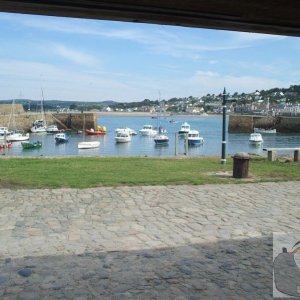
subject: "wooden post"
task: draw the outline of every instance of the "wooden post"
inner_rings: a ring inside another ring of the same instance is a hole
[[[186,133],[185,136],[185,155],[188,156],[188,133]]]
[[[294,153],[294,159],[295,163],[297,161],[299,161],[299,150],[295,150]]]
[[[178,133],[175,133],[175,156],[179,155],[178,154]]]

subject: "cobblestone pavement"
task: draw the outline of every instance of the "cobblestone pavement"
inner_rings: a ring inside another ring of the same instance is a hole
[[[300,230],[299,213],[300,183],[296,182],[246,184],[232,185],[127,187],[110,188],[39,190],[0,190],[0,299],[173,299],[272,299],[272,232],[291,232]]]

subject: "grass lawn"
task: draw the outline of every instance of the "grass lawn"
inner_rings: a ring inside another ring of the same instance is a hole
[[[213,157],[193,158],[154,158],[126,157],[110,157],[106,158],[90,157],[75,157],[73,158],[6,158],[0,159],[0,187],[19,188],[58,188],[62,187],[83,188],[102,186],[135,185],[167,185],[190,184],[235,183],[249,182],[272,181],[300,180],[300,164],[292,162],[269,162],[263,158],[254,158],[250,160],[249,173],[250,177],[247,179],[235,179],[231,178],[233,165],[232,159],[228,157],[228,161],[225,166],[220,164],[220,158]]]

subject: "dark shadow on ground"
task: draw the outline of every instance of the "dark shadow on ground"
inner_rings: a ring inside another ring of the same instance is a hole
[[[30,257],[14,259],[7,258],[0,260],[0,298],[7,299],[164,299],[272,299],[272,235],[259,238],[253,238],[245,240],[229,240],[207,244],[196,244],[156,250],[147,249],[138,251],[121,251],[94,253],[87,253],[75,256],[58,256]],[[23,272],[23,276],[19,274]]]

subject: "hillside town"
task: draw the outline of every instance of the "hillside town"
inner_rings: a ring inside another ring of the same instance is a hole
[[[155,114],[159,112],[171,114],[218,114],[222,113],[222,105],[224,94],[210,94],[200,97],[192,96],[181,98],[172,98],[168,100],[155,100],[145,99],[139,102],[132,102],[124,103],[113,101],[90,102],[90,101],[83,102],[52,100],[44,100],[44,107],[45,111],[66,112],[78,112],[82,111],[99,112],[145,112]],[[225,95],[226,98],[227,112],[234,114],[248,114],[278,116],[300,116],[300,85],[293,85],[288,88],[276,88],[268,90],[255,91],[251,93],[242,93],[234,92],[233,94],[229,93]],[[25,112],[33,112],[38,110],[40,105],[40,100],[32,100],[16,99],[16,103],[22,104]],[[1,103],[11,103],[11,100],[2,100]]]
[[[300,86],[291,86],[287,89],[281,89],[277,88],[266,91],[257,91],[248,94],[242,93],[226,94],[227,113],[247,114],[268,115],[276,116],[279,115],[296,116],[300,114]],[[147,99],[139,103],[120,103],[103,108],[107,111],[143,111],[153,113],[157,112],[158,109],[167,112],[179,114],[195,114],[212,113],[217,114],[222,113],[223,94],[216,95],[214,94],[207,94],[207,96],[197,97],[190,96],[185,98],[173,98],[168,100],[158,101],[151,101]]]

